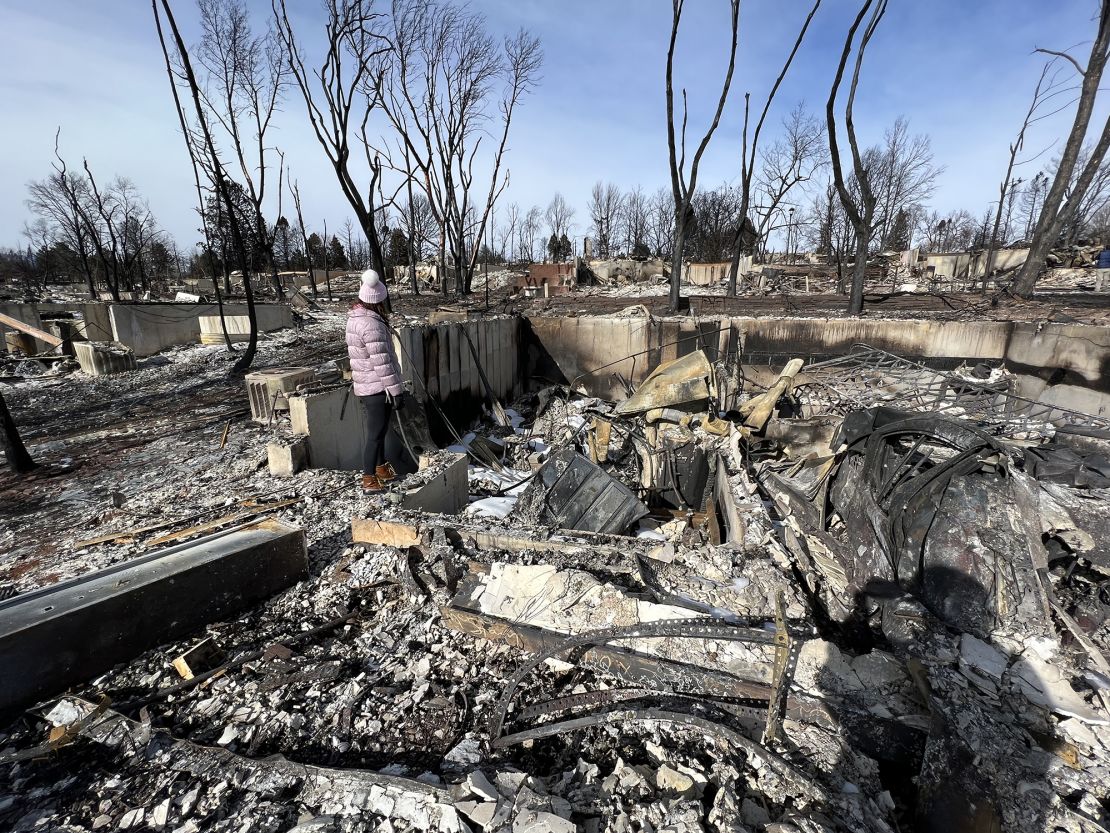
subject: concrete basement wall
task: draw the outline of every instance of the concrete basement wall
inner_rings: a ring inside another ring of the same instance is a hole
[[[45,329],[42,324],[42,317],[57,313],[72,312],[80,314],[85,323],[85,334],[88,339],[94,341],[110,341],[114,339],[109,313],[109,304],[90,301],[88,302],[60,302],[10,303],[0,304],[0,312],[16,318],[41,329]],[[35,344],[39,352],[47,352],[52,346],[36,340]],[[0,323],[0,343],[8,329]]]
[[[198,342],[200,338],[200,316],[220,315],[217,304],[191,304],[151,303],[147,304],[112,304],[109,311],[113,339],[131,347],[138,357],[153,355],[171,346]],[[292,326],[291,308],[281,304],[256,304],[255,308],[260,332],[266,332]],[[224,304],[225,316],[247,315],[246,304]]]
[[[689,318],[599,317],[559,318],[535,316],[524,320],[525,377],[529,379],[577,382],[591,394],[619,400],[624,398],[624,378],[636,385],[659,363],[704,346],[712,361],[720,354],[739,354],[742,365],[779,368],[794,356],[813,362],[845,354],[857,344],[866,344],[933,367],[951,368],[965,361],[1004,362],[1019,378],[1018,394],[1100,416],[1110,413],[1110,328],[1076,324],[1046,324],[1001,321],[957,322],[906,320],[787,318]]]
[[[44,330],[36,304],[5,303],[0,305],[0,313],[16,319],[37,329]],[[0,323],[0,350],[4,349],[5,340],[8,332],[19,332],[13,328]],[[53,349],[53,345],[33,338],[35,352],[43,353]]]

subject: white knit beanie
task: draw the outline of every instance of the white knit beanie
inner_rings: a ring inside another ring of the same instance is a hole
[[[362,273],[359,295],[359,300],[365,303],[381,303],[385,301],[388,294],[387,289],[377,272],[372,269],[368,269]]]

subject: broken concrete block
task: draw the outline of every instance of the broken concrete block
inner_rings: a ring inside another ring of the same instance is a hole
[[[660,792],[684,796],[693,796],[697,791],[695,781],[689,776],[665,764],[655,771],[655,786]]]
[[[307,445],[303,438],[299,438],[291,442],[272,442],[267,444],[268,467],[271,475],[278,477],[290,477],[305,468],[308,460]]]
[[[513,833],[575,833],[577,827],[573,822],[549,812],[526,809],[516,815],[512,826]]]
[[[215,620],[240,612],[307,575],[307,554],[303,530],[270,518],[181,544],[68,581],[20,595],[0,603],[0,669],[0,714],[84,681],[159,644],[179,638]]]
[[[496,801],[498,798],[498,793],[496,788],[480,770],[476,770],[467,776],[466,784],[471,793],[480,799],[486,801]]]
[[[77,359],[82,371],[91,376],[107,375],[135,370],[137,366],[135,354],[130,348],[112,342],[101,342],[83,341],[73,343]]]
[[[960,640],[959,670],[976,686],[987,693],[995,694],[1008,665],[1008,659],[1003,653],[988,643],[969,634],[962,634]]]
[[[468,462],[466,454],[454,454],[453,459],[442,470],[423,485],[408,491],[403,496],[401,504],[403,508],[443,514],[459,514],[467,505],[469,495],[468,486]]]

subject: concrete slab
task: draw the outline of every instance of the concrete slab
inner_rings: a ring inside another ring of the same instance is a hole
[[[352,541],[356,543],[398,547],[418,546],[423,540],[422,530],[414,525],[368,518],[352,517]]]
[[[307,575],[307,555],[304,532],[271,518],[170,547],[80,578],[17,596],[0,604],[0,713],[9,712],[83,682],[147,650],[247,608]]]

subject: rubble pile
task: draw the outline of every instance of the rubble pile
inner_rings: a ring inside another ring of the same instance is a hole
[[[251,830],[714,831],[1103,830],[1110,822],[1110,558],[1106,549],[1110,435],[1098,420],[1025,406],[991,368],[935,373],[875,352],[808,368],[792,360],[765,390],[742,388],[740,375],[696,351],[659,365],[618,403],[587,396],[571,385],[545,387],[490,415],[386,495],[363,496],[349,475],[312,468],[279,482],[265,470],[266,426],[238,426],[212,451],[228,415],[216,410],[193,432],[166,433],[164,424],[137,425],[151,435],[129,465],[196,458],[202,464],[142,486],[147,501],[264,511],[305,530],[309,576],[246,612],[137,657],[72,691],[14,716],[0,731],[0,826],[14,831],[147,829],[180,833]],[[152,546],[148,519],[115,515],[76,553],[57,548],[10,584],[20,593],[41,584],[44,570],[69,575],[119,561]],[[466,509],[450,516],[412,507],[418,487],[431,488],[462,454],[468,459]],[[294,336],[269,359],[310,366]]]

